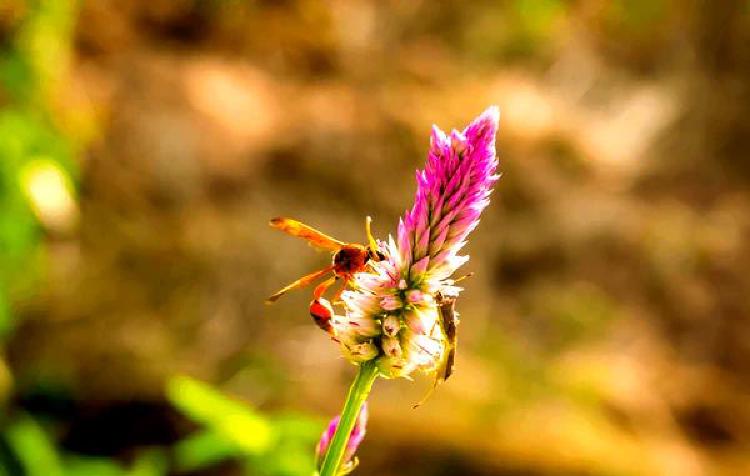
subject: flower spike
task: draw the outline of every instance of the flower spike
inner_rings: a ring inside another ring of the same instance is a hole
[[[432,373],[445,372],[446,362],[454,357],[455,339],[447,335],[439,307],[449,299],[455,300],[461,290],[450,276],[470,258],[459,254],[469,235],[478,225],[481,213],[488,204],[492,188],[499,177],[496,172],[499,163],[495,151],[495,138],[499,124],[499,110],[494,105],[485,111],[460,132],[454,129],[449,135],[433,125],[425,169],[416,172],[417,187],[414,205],[400,219],[395,240],[391,237],[387,242],[369,241],[382,259],[372,261],[366,270],[355,275],[354,289],[345,291],[342,296],[345,315],[332,320],[334,332],[345,356],[355,364],[376,358],[380,374],[385,377],[408,377],[416,370]],[[365,223],[370,238],[370,219]]]
[[[465,278],[452,279],[452,274],[470,258],[459,254],[469,235],[478,225],[481,213],[487,207],[492,189],[499,176],[495,173],[499,164],[495,150],[495,138],[499,124],[499,109],[493,105],[461,131],[454,130],[448,135],[433,125],[426,167],[416,173],[417,187],[414,204],[399,221],[395,240],[390,235],[387,241],[376,241],[371,232],[371,217],[366,217],[367,251],[357,268],[345,273],[351,288],[341,293],[344,315],[336,315],[332,306],[321,296],[334,277],[317,287],[309,310],[319,326],[331,334],[348,360],[360,368],[350,388],[341,416],[334,418],[322,436],[316,450],[317,466],[321,476],[341,476],[350,473],[358,463],[354,453],[364,437],[367,417],[366,399],[377,376],[410,378],[416,370],[435,375],[435,383],[418,405],[424,402],[436,387],[454,372],[459,315],[455,308],[456,299],[462,288],[456,285]],[[299,236],[308,237],[320,246],[336,250],[333,266],[350,263],[353,259],[339,257],[339,249],[346,245],[293,220],[279,219],[271,225],[282,227]]]

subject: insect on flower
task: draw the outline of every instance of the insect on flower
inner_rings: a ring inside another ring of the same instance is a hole
[[[446,296],[438,291],[435,296],[435,300],[438,307],[440,318],[439,324],[445,337],[446,345],[446,349],[440,361],[435,370],[435,377],[434,384],[420,402],[414,404],[412,408],[416,408],[422,405],[432,394],[439,384],[446,381],[453,374],[455,363],[455,358],[457,347],[457,327],[460,321],[458,313],[455,308],[456,300],[456,296]],[[472,272],[460,278],[455,280],[454,284],[472,276]]]
[[[443,330],[445,334],[448,348],[444,361],[439,367],[436,373],[436,378],[435,385],[442,381],[446,380],[452,375],[455,362],[455,357],[457,338],[457,325],[459,322],[459,316],[455,309],[456,297],[445,297],[438,293],[437,297]]]
[[[371,219],[368,215],[365,224],[368,245],[342,242],[296,220],[280,217],[274,218],[268,223],[273,227],[293,236],[303,238],[313,245],[333,252],[331,265],[302,277],[270,296],[266,302],[270,304],[274,302],[289,291],[310,285],[318,279],[330,273],[334,274],[316,286],[309,308],[309,312],[319,327],[330,334],[334,332],[330,322],[333,315],[333,310],[330,303],[322,296],[337,279],[343,279],[343,284],[334,296],[333,300],[337,301],[343,291],[352,280],[355,273],[364,271],[369,261],[380,261],[385,259],[385,255],[378,250],[377,244],[371,233]]]

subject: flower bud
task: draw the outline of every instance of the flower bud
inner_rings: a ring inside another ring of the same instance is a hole
[[[368,410],[366,401],[362,406],[354,426],[349,437],[339,473],[341,475],[345,475],[352,471],[358,462],[354,455],[365,436],[368,417]],[[328,449],[338,427],[340,420],[340,415],[336,415],[330,422],[327,428],[322,434],[320,439],[316,447],[316,467],[320,469]]]
[[[391,337],[383,337],[381,344],[382,348],[385,355],[396,358],[401,357],[402,353],[401,345],[398,338]]]
[[[383,331],[386,336],[392,337],[397,335],[401,328],[401,322],[399,318],[390,314],[383,319]]]
[[[383,297],[382,298],[380,303],[383,310],[388,311],[392,311],[402,308],[403,304],[401,300],[398,296],[393,294],[390,294]]]
[[[435,301],[432,296],[421,291],[417,289],[406,291],[406,298],[408,303],[414,305],[420,305],[429,304]]]
[[[353,362],[364,362],[372,359],[378,356],[380,352],[376,345],[372,341],[358,342],[347,342],[347,340],[341,340],[342,349],[346,357]]]

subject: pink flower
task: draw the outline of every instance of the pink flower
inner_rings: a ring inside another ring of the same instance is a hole
[[[386,260],[371,263],[368,270],[355,276],[355,289],[344,292],[342,296],[346,315],[332,319],[334,331],[345,355],[351,361],[357,363],[377,358],[381,375],[388,377],[409,376],[415,369],[433,373],[446,356],[446,339],[435,299],[437,295],[456,297],[461,290],[450,277],[469,258],[458,254],[465,244],[468,236],[478,225],[481,213],[488,204],[492,188],[499,177],[496,173],[498,162],[495,151],[495,138],[499,123],[499,109],[493,106],[486,110],[461,132],[453,130],[449,136],[433,125],[430,147],[425,169],[417,172],[417,189],[414,205],[399,222],[396,240],[377,243]]]
[[[365,436],[368,417],[368,410],[366,401],[361,408],[357,420],[349,438],[341,467],[342,474],[345,474],[354,469],[357,464],[355,453]],[[316,448],[316,455],[317,467],[320,468],[326,453],[338,427],[340,419],[340,415],[336,415],[330,422],[326,430],[323,432]]]

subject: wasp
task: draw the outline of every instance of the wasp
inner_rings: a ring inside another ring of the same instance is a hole
[[[368,244],[346,243],[335,239],[310,226],[293,219],[281,217],[271,219],[269,225],[293,236],[299,237],[306,240],[312,245],[332,252],[332,261],[329,266],[304,276],[283,288],[268,298],[266,302],[270,304],[274,302],[289,291],[307,286],[330,273],[332,274],[329,278],[317,285],[313,292],[313,299],[310,304],[309,311],[317,325],[330,334],[334,334],[330,321],[333,315],[333,310],[330,304],[323,296],[327,290],[337,280],[341,279],[344,283],[334,296],[334,301],[338,300],[342,292],[351,282],[355,274],[365,270],[368,262],[385,260],[385,255],[378,250],[377,244],[371,232],[371,219],[368,215],[365,222],[365,228]]]

